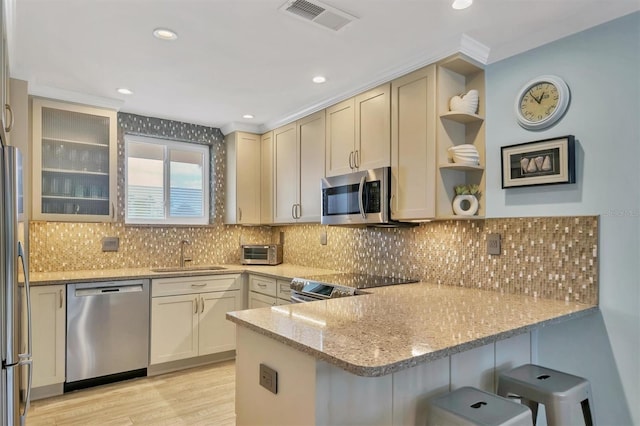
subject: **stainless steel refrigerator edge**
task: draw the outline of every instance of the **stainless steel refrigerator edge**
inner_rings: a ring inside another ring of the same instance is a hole
[[[0,207],[0,335],[2,363],[0,393],[0,421],[2,425],[12,425],[24,424],[30,400],[32,370],[31,351],[31,309],[27,262],[24,246],[26,231],[26,222],[24,216],[22,182],[22,160],[19,150],[14,147],[1,145],[0,154],[0,186],[3,192]],[[21,385],[23,367],[27,368],[26,383]],[[23,271],[24,286],[19,286],[19,269]],[[23,317],[26,322],[26,337],[22,333]]]

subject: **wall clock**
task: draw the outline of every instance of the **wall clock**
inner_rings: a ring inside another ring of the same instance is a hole
[[[544,75],[535,78],[524,85],[520,90],[516,98],[515,109],[518,122],[523,128],[530,130],[540,130],[548,127],[557,122],[564,114],[569,106],[570,96],[569,88],[565,81],[559,77],[551,75]]]

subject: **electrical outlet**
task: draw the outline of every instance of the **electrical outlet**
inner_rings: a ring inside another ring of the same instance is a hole
[[[320,235],[320,244],[323,245],[327,245],[327,234],[326,230],[324,231],[322,231]]]
[[[277,372],[264,364],[260,364],[260,371],[259,384],[271,392],[277,395]]]
[[[119,248],[119,238],[117,237],[104,237],[102,240],[102,251],[105,252],[117,252]]]
[[[487,253],[493,255],[500,255],[501,253],[501,235],[499,234],[488,234],[487,237]]]

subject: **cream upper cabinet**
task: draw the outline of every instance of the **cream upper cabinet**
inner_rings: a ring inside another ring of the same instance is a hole
[[[299,183],[298,144],[296,133],[297,129],[295,122],[279,128],[273,131],[274,179],[273,218],[274,223],[289,223],[295,221],[295,211],[298,199]]]
[[[349,173],[354,170],[355,122],[355,99],[351,98],[330,107],[326,109],[326,158],[325,162],[326,166],[326,177]]]
[[[116,215],[117,171],[117,115],[115,111],[42,99],[33,99],[32,119],[33,123],[33,147],[32,156],[33,178],[33,218],[37,220],[68,221],[113,221]]]
[[[0,4],[0,90],[0,107],[1,111],[0,118],[0,137],[5,145],[10,144],[10,133],[14,122],[13,111],[11,107],[9,94],[10,90],[9,56],[7,37],[6,15],[7,1],[1,1]]]
[[[274,163],[274,223],[320,222],[320,191],[321,179],[324,175],[324,167],[325,133],[325,111],[323,110],[290,124],[274,130],[273,135]]]
[[[31,385],[35,388],[65,383],[65,342],[66,314],[65,285],[52,285],[50,286],[35,286],[30,289],[32,305],[32,334],[33,381]]]
[[[396,220],[413,220],[435,218],[436,182],[436,93],[435,66],[431,65],[394,80],[391,84],[391,141],[392,187],[391,217]]]
[[[332,176],[390,165],[390,84],[387,83],[326,109],[327,120],[326,129],[326,176]]]
[[[248,224],[255,225],[261,223],[261,139],[260,135],[242,132],[234,132],[225,137],[227,152],[225,224]]]
[[[261,136],[261,167],[260,190],[261,203],[260,208],[260,224],[269,224],[273,223],[273,160],[274,162],[273,153],[273,132],[271,131]]]
[[[310,222],[320,223],[321,217],[321,180],[324,176],[325,140],[325,111],[323,110],[297,121],[300,169],[300,182],[299,201],[296,222]]]
[[[355,97],[355,147],[354,162],[357,170],[367,170],[390,165],[391,141],[390,143],[391,131],[390,119],[391,115],[391,85],[388,83],[361,94]]]

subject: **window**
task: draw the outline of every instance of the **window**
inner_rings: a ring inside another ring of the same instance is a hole
[[[208,224],[209,200],[209,146],[143,137],[126,135],[125,140],[125,182],[126,192],[125,223],[134,224]]]

